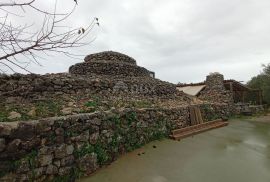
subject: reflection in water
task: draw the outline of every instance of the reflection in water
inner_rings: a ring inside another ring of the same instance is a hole
[[[106,168],[102,169],[92,176],[81,180],[81,182],[182,182],[198,182],[202,181],[209,182],[226,182],[230,181],[241,182],[270,182],[270,176],[270,124],[265,124],[243,121],[232,121],[228,127],[217,129],[189,138],[183,140],[179,142],[169,140],[165,140],[161,142],[154,142],[138,150],[145,151],[145,155],[137,156],[138,151],[135,151],[124,156]],[[151,146],[156,145],[156,150]]]

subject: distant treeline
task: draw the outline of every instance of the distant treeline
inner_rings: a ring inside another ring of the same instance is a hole
[[[266,65],[263,65],[263,69],[261,73],[258,75],[250,79],[252,80],[248,81],[247,85],[251,88],[257,89],[261,89],[263,94],[263,98],[264,103],[270,105],[270,63]]]

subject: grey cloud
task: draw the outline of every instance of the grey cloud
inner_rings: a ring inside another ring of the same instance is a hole
[[[108,50],[113,50],[125,53],[133,57],[137,60],[139,65],[144,66],[151,70],[155,71],[157,76],[161,79],[173,82],[191,82],[202,81],[208,73],[218,71],[223,73],[227,79],[232,78],[245,81],[259,72],[261,64],[269,62],[270,53],[269,49],[270,45],[270,10],[270,1],[266,0],[236,0],[232,1],[222,0],[185,0],[181,1],[177,0],[138,0],[134,1],[130,0],[99,0],[85,1],[81,0],[69,23],[75,26],[83,26],[89,23],[92,18],[96,16],[100,18],[101,27],[93,31],[92,37],[98,37],[92,44],[77,51],[84,55],[94,52]],[[81,61],[69,59],[60,55],[56,55],[52,58],[47,58],[43,63],[44,67],[32,66],[33,71],[40,73],[66,71],[70,65]],[[64,2],[63,9],[68,8],[72,5],[73,1],[60,0],[59,3]],[[43,5],[50,7],[50,2]]]

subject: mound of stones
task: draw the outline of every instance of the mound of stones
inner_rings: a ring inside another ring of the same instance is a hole
[[[154,73],[144,68],[137,65],[135,59],[120,53],[109,51],[93,54],[86,56],[84,62],[71,66],[68,73],[64,73],[40,75],[33,74],[25,75],[18,74],[10,75],[4,75],[0,76],[0,96],[1,100],[5,100],[5,97],[18,97],[37,98],[42,95],[42,97],[50,97],[56,94],[65,95],[77,95],[84,92],[93,94],[97,94],[108,97],[113,96],[135,96],[142,97],[146,96],[151,98],[155,97],[170,98],[174,97],[177,91],[174,84],[153,78]]]
[[[109,51],[99,53],[93,54],[86,56],[83,63],[79,63],[70,67],[69,72],[69,73],[79,75],[94,75],[92,74],[101,75],[123,76],[126,77],[130,76],[133,77],[150,77],[154,73],[142,67],[136,65],[136,60],[126,55],[117,52]]]

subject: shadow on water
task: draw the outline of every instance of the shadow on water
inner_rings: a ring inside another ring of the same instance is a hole
[[[202,181],[209,182],[270,182],[270,124],[245,121],[231,121],[229,126],[204,133],[182,140],[178,142],[170,140],[164,140],[160,142],[153,142],[140,149],[130,153],[122,157],[111,165],[98,171],[95,175],[81,180],[81,182],[182,182],[198,182]],[[142,151],[146,154],[138,156],[137,154]],[[153,144],[158,148],[152,148]]]

